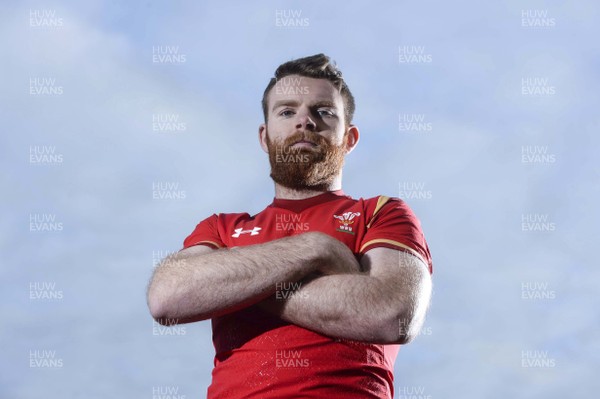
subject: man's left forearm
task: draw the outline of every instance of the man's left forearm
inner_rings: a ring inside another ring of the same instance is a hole
[[[394,287],[390,287],[389,283],[365,274],[347,274],[343,275],[329,275],[303,280],[295,284],[282,284],[270,298],[263,303],[264,307],[289,322],[332,337],[377,343],[396,343],[400,341],[400,320],[404,311],[402,302],[394,295],[386,295],[387,292],[393,292]]]

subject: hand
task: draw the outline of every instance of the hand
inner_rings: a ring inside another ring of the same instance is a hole
[[[314,240],[314,244],[318,251],[317,271],[325,275],[340,274],[356,274],[361,272],[360,264],[350,249],[342,242],[326,234],[318,232],[305,233],[305,235],[311,235],[310,239]]]

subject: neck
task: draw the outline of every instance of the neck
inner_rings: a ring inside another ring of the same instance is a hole
[[[281,185],[275,182],[275,198],[282,199],[294,199],[292,200],[310,198],[321,194],[330,191],[340,190],[342,187],[342,178],[341,173],[329,184],[325,190],[295,189],[289,188]]]

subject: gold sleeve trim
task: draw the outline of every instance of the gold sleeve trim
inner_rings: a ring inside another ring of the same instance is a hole
[[[196,245],[204,243],[208,243],[213,245],[217,247],[218,248],[222,248],[222,246],[215,242],[211,241],[203,240],[204,241],[200,241],[194,244],[195,245]]]
[[[367,228],[370,228],[371,224],[374,219],[375,216],[380,210],[390,199],[390,197],[381,195],[383,196],[379,196],[375,209],[368,224],[367,223]]]
[[[372,244],[377,243],[385,243],[394,245],[407,250],[412,254],[417,257],[422,261],[423,261],[425,265],[429,265],[428,264],[418,252],[412,248],[402,243],[393,240],[387,239],[374,239],[369,241],[362,245],[359,251],[360,252],[361,252],[367,247]]]

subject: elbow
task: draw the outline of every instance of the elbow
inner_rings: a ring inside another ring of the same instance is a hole
[[[166,318],[167,315],[165,313],[160,303],[153,301],[149,300],[148,305],[150,313],[153,319],[157,321],[161,319]]]
[[[165,292],[164,287],[161,286],[155,281],[151,283],[148,289],[147,296],[147,304],[152,318],[161,325],[168,325],[179,324],[175,322],[178,317],[175,313],[172,304],[172,296]]]
[[[147,302],[150,313],[153,319],[159,323],[164,325],[163,321],[169,318],[170,314],[167,310],[166,301],[159,295],[154,290],[150,289],[147,296]]]
[[[171,308],[168,302],[160,297],[148,295],[148,305],[150,313],[152,317],[155,321],[161,325],[166,326],[171,326],[188,322],[175,312]]]
[[[415,337],[411,334],[398,329],[397,320],[396,323],[391,322],[386,324],[379,329],[379,335],[376,339],[377,343],[382,344],[388,345],[395,344],[403,345],[407,344],[412,341]]]
[[[416,335],[412,334],[406,333],[401,333],[400,335],[399,333],[392,343],[400,345],[405,345],[411,342],[412,342]]]
[[[210,313],[198,307],[194,307],[194,312],[183,310],[189,308],[184,298],[176,299],[173,295],[169,295],[152,288],[148,292],[147,301],[149,310],[152,317],[157,323],[166,326],[170,326],[205,320],[211,318]]]
[[[157,323],[163,324],[163,321],[169,318],[167,298],[169,297],[165,285],[158,274],[160,267],[160,265],[155,271],[148,285],[146,295],[147,306],[152,317]]]
[[[404,345],[412,342],[417,335],[420,329],[421,323],[413,317],[409,316],[401,316],[391,317],[385,320],[380,321],[381,324],[379,330],[378,328],[379,334],[378,341],[383,344],[395,344]]]
[[[394,319],[393,326],[394,330],[393,335],[393,339],[395,344],[404,345],[409,343],[413,341],[419,333],[421,329],[423,322],[422,318],[415,317],[414,313],[411,312],[411,314],[404,314]]]

